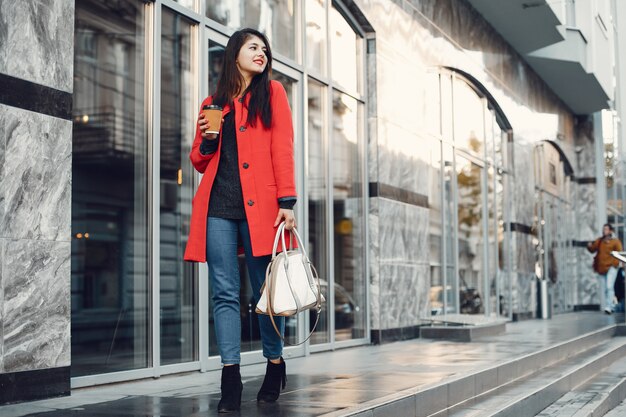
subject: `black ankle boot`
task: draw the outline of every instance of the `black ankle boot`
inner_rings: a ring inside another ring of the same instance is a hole
[[[239,363],[235,365],[225,366],[222,368],[221,381],[221,399],[218,405],[218,413],[227,413],[240,410],[240,408],[243,385],[241,379]]]
[[[266,370],[266,374],[261,388],[257,396],[257,402],[275,402],[279,397],[282,384],[282,389],[284,389],[286,385],[286,364],[281,356],[279,364],[275,364],[268,360]]]

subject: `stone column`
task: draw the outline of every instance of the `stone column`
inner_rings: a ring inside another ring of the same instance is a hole
[[[71,113],[73,78],[74,0],[0,0],[0,404],[70,394],[70,320],[71,192],[72,130]]]

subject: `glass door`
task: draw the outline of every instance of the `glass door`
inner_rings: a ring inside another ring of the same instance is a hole
[[[196,99],[193,60],[193,25],[191,21],[163,6],[161,17],[161,59],[160,130],[159,222],[160,228],[160,351],[161,365],[190,362],[198,359],[198,336],[197,332],[198,316],[198,290],[194,264],[183,261],[191,214],[191,201],[194,193],[193,172],[189,157],[195,131]]]
[[[143,40],[146,34],[144,5],[135,1],[121,0],[112,5],[98,0],[79,1],[76,8],[73,121],[71,285],[72,309],[71,326],[72,378],[145,368],[151,365],[150,319],[149,232],[148,214],[149,204],[149,150],[145,118],[146,56]]]
[[[476,162],[464,156],[456,154],[457,204],[458,262],[460,309],[461,314],[484,314],[486,295],[484,291],[485,269],[484,260],[485,240],[483,206],[484,202],[483,175],[484,168]]]

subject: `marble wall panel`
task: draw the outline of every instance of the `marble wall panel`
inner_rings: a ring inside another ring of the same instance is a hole
[[[514,263],[515,261],[514,270],[517,272],[528,274],[535,274],[535,266],[537,259],[536,247],[533,244],[533,236],[526,233],[516,232],[512,232],[512,236],[515,241],[514,244]]]
[[[4,316],[3,312],[4,302],[3,267],[3,261],[6,257],[5,253],[6,243],[5,239],[0,238],[0,373],[4,373],[4,334],[3,330],[4,320]]]
[[[0,173],[0,198],[5,208],[4,220],[0,225],[0,237],[16,239],[41,239],[70,241],[71,209],[71,122],[7,106],[0,105],[0,142],[5,143],[5,153],[11,157],[6,157]]]
[[[380,256],[381,262],[408,263],[422,263],[427,264],[429,260],[429,237],[428,233],[429,209],[390,200],[383,198],[379,198],[379,228]]]
[[[510,182],[512,188],[511,193],[512,206],[511,221],[532,227],[534,214],[535,194],[534,186],[535,182],[534,174],[533,151],[532,145],[521,140],[515,142],[513,151],[514,155],[513,160],[514,179]]]
[[[379,178],[378,173],[378,141],[377,126],[378,122],[377,118],[368,118],[368,148],[367,146],[368,179],[367,177],[368,182],[378,182]]]
[[[393,45],[406,59],[419,65],[456,67],[471,74],[485,84],[505,111],[515,130],[530,134],[538,140],[555,136],[557,132],[568,133],[571,128],[573,118],[566,107],[524,61],[520,59],[519,55],[467,2],[454,0],[416,0],[391,2],[387,0],[357,0],[356,2],[376,31],[377,43]],[[549,131],[539,132],[546,127]]]
[[[537,308],[536,296],[537,292],[537,282],[534,274],[520,273],[516,273],[516,282],[514,284],[515,289],[514,293],[513,312],[519,314],[530,313],[535,313]]]
[[[380,118],[378,122],[378,178],[379,182],[428,196],[429,155],[429,143],[425,143],[423,138],[416,134],[403,129],[393,122]]]
[[[580,117],[575,130],[575,143],[579,152],[578,152],[575,160],[571,161],[574,166],[575,172],[575,176],[581,178],[591,178],[595,177],[595,149],[593,129],[593,121],[591,117],[585,118]]]
[[[370,310],[371,328],[375,329],[379,329],[380,323],[380,255],[379,222],[379,212],[378,207],[380,198],[374,197],[369,199],[369,249],[368,247],[369,277],[369,302]]]
[[[601,298],[600,290],[601,292],[600,282],[598,276],[593,269],[593,256],[584,248],[575,248],[576,258],[579,260],[578,265],[578,295],[577,304],[583,305],[596,304],[600,304]]]
[[[26,1],[0,0],[0,73],[9,75],[61,90],[71,92],[73,85],[73,64],[74,20],[74,2],[65,0],[30,0]]]
[[[2,107],[0,104],[0,179],[4,171],[5,157],[6,139],[6,135],[4,131],[6,128],[5,121],[1,115],[2,113]],[[0,225],[4,224],[5,206],[5,200],[4,193],[0,189]],[[2,235],[0,231],[0,238]]]
[[[381,284],[380,293],[380,329],[390,329],[414,326],[421,323],[420,317],[430,317],[429,306],[430,277],[428,265],[418,265],[382,263],[380,269]]]
[[[598,230],[596,226],[596,204],[597,188],[596,184],[576,184],[576,220],[577,240],[587,241],[595,239],[601,235],[601,230]]]
[[[6,240],[4,254],[2,261],[4,296],[3,315],[4,349],[4,372],[12,372],[66,366],[70,366],[70,242],[35,241],[31,240]]]

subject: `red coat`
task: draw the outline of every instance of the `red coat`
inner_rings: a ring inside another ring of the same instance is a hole
[[[278,81],[271,81],[270,89],[271,93],[272,125],[270,129],[265,129],[259,118],[254,128],[245,123],[248,115],[247,108],[250,95],[245,96],[245,105],[238,100],[234,101],[239,170],[245,210],[250,232],[253,256],[271,255],[276,229],[274,225],[279,209],[278,198],[296,196],[294,166],[292,115],[284,87]],[[220,141],[217,152],[207,155],[202,155],[199,150],[202,138],[198,127],[190,155],[191,161],[197,171],[204,174],[192,203],[192,211],[189,235],[184,257],[188,261],[206,262],[206,228],[210,194],[217,171],[221,149]],[[202,105],[211,104],[212,96],[203,101]],[[223,111],[223,115],[229,112],[230,108],[226,106]]]

